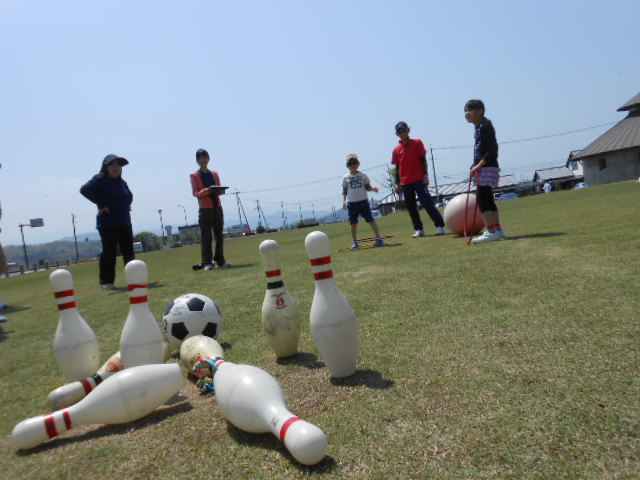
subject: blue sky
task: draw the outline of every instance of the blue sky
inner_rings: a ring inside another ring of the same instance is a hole
[[[0,52],[3,66],[0,81],[0,197],[3,208],[1,243],[20,244],[19,223],[42,216],[46,227],[24,230],[27,243],[39,243],[71,235],[71,212],[76,214],[79,233],[95,229],[95,207],[78,193],[79,187],[98,171],[102,157],[113,152],[131,160],[123,174],[135,196],[132,214],[135,231],[160,231],[158,209],[162,209],[164,224],[183,225],[185,205],[190,223],[196,219],[197,205],[190,191],[188,173],[196,169],[194,151],[200,147],[208,149],[224,184],[240,191],[245,210],[254,217],[256,198],[267,213],[279,211],[281,200],[287,210],[328,210],[341,207],[340,179],[346,154],[356,152],[375,185],[397,141],[392,126],[401,119],[410,123],[413,136],[434,147],[439,184],[464,179],[471,162],[471,148],[437,149],[473,143],[473,129],[463,118],[463,105],[470,97],[483,99],[501,142],[546,135],[616,122],[625,117],[615,109],[640,91],[639,35],[636,23],[640,10],[638,1],[459,1],[455,2],[391,1],[112,1],[0,1]],[[609,127],[601,127],[579,133],[500,146],[502,172],[532,179],[535,168],[563,165],[570,150],[583,148]],[[238,223],[235,196],[223,200],[228,225]]]

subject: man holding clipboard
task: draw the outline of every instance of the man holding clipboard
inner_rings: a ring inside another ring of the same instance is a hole
[[[223,250],[223,232],[224,220],[223,211],[219,195],[223,195],[228,187],[221,186],[219,175],[217,171],[208,170],[208,165],[210,158],[208,152],[203,149],[198,149],[196,153],[196,161],[200,168],[195,172],[190,174],[190,178],[193,196],[197,198],[199,203],[199,223],[201,234],[201,264],[194,266],[194,270],[211,270],[215,268],[228,268],[232,265],[225,261]],[[212,251],[212,233],[216,243],[214,255]]]

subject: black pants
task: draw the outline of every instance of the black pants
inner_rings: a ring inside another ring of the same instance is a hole
[[[222,206],[213,208],[203,208],[199,209],[199,223],[201,234],[201,257],[203,265],[212,264],[213,260],[218,266],[222,266],[225,262],[223,250],[223,231],[224,219]],[[212,232],[216,242],[215,251],[215,255],[212,256]]]
[[[412,183],[402,186],[406,206],[412,221],[415,230],[423,230],[423,226],[416,202],[416,193],[421,204],[430,217],[436,227],[444,227],[445,223],[440,213],[436,207],[427,189],[422,181]]]
[[[490,212],[496,212],[498,209],[494,199],[493,191],[491,186],[478,186],[476,194],[476,201],[479,209],[481,213]]]
[[[124,227],[103,227],[98,230],[101,238],[102,246],[102,252],[100,256],[99,266],[100,272],[100,284],[111,284],[115,283],[116,272],[115,272],[117,249],[119,245],[122,254],[124,265],[135,258],[133,250],[133,236],[132,227],[128,226]]]

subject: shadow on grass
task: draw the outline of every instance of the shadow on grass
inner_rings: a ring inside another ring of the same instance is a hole
[[[9,337],[8,332],[5,331],[1,325],[0,327],[0,342],[2,342],[8,339]]]
[[[395,382],[393,380],[385,379],[379,371],[371,370],[357,370],[353,375],[343,378],[331,378],[331,382],[333,385],[340,386],[354,387],[363,385],[372,389],[387,389],[393,386]]]
[[[292,465],[296,467],[299,471],[311,474],[323,474],[335,472],[337,465],[335,459],[329,456],[325,456],[321,462],[315,465],[311,466],[301,464],[293,457],[279,440],[272,433],[257,434],[245,432],[239,429],[229,422],[227,422],[227,429],[230,436],[239,444],[244,446],[266,448],[277,451],[289,459]]]
[[[32,307],[26,306],[15,306],[7,305],[4,309],[0,310],[0,314],[4,315],[9,314],[16,313],[21,311],[30,309]]]
[[[526,235],[514,236],[508,236],[501,240],[502,241],[519,240],[523,239],[536,238],[545,238],[562,236],[567,234],[564,232],[550,232],[546,233],[542,233]]]
[[[162,283],[156,282],[152,282],[147,284],[147,288],[150,289],[161,288],[167,285]],[[126,292],[128,291],[128,287],[117,287],[109,291],[112,294],[116,294]]]
[[[299,352],[299,353],[291,357],[277,359],[276,363],[280,365],[299,365],[311,370],[316,370],[325,367],[325,363],[319,359],[317,355],[307,352]]]
[[[231,350],[233,347],[233,345],[228,342],[224,341],[226,342],[220,342],[219,344],[223,349],[225,352],[225,354],[227,350]]]
[[[22,450],[17,450],[16,455],[21,456],[28,456],[49,451],[62,446],[87,441],[92,439],[125,434],[157,424],[174,415],[191,411],[193,407],[189,402],[183,401],[187,397],[175,396],[164,405],[174,405],[156,410],[150,414],[137,421],[115,425],[105,425],[80,435],[74,436],[66,436],[58,437],[32,449]],[[176,401],[182,402],[175,405]],[[179,400],[174,400],[178,397]]]

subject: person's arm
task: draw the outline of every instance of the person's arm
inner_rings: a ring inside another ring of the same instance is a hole
[[[346,209],[347,203],[348,183],[345,178],[344,180],[343,178],[343,209]]]
[[[427,164],[426,154],[419,158],[421,159],[424,172],[423,184],[424,182],[425,187],[428,187],[429,185],[428,169]]]
[[[87,182],[80,188],[80,192],[82,195],[93,203],[97,205],[98,210],[98,214],[102,214],[104,212],[109,212],[108,207],[104,204],[106,203],[101,192],[100,185],[101,176],[95,176]]]
[[[210,195],[211,193],[208,188],[199,188],[204,186],[200,182],[200,185],[196,176],[198,174],[190,174],[190,180],[192,188],[192,195],[197,198],[205,197]]]
[[[377,193],[379,190],[379,188],[377,187],[372,187],[368,178],[369,177],[365,177],[366,179],[364,183],[365,190],[368,191],[373,191]]]

